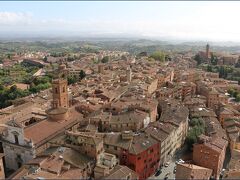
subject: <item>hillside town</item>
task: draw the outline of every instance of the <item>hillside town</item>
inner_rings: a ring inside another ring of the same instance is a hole
[[[207,43],[205,51],[200,51],[196,54],[191,52],[175,53],[162,61],[154,56],[150,57],[145,51],[137,56],[121,51],[101,51],[97,53],[74,54],[71,60],[65,56],[54,57],[45,52],[16,54],[12,57],[4,59],[1,65],[2,70],[21,63],[36,67],[35,71],[31,75],[31,82],[50,74],[51,79],[49,86],[36,92],[32,91],[24,96],[18,97],[0,110],[0,151],[1,155],[0,168],[0,178],[17,179],[122,179],[130,180],[157,179],[240,179],[240,105],[238,101],[238,93],[240,89],[239,81],[220,77],[220,72],[211,72],[200,66],[204,64],[210,65],[216,55],[218,66],[228,65],[235,66],[239,61],[239,55],[233,54],[226,55],[211,51],[211,47]],[[32,88],[33,83],[14,83],[8,85],[11,93],[20,88],[24,92]],[[21,75],[12,70],[7,74],[15,79]]]

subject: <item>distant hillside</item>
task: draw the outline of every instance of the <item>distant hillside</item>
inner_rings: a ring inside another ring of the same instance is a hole
[[[19,52],[28,50],[31,51],[37,51],[60,52],[86,52],[100,50],[116,50],[127,51],[134,54],[137,54],[144,51],[151,53],[158,50],[177,52],[188,51],[197,52],[201,50],[205,50],[205,46],[208,42],[201,42],[203,41],[195,42],[172,42],[156,40],[140,39],[103,38],[93,38],[81,40],[75,39],[75,41],[70,39],[66,40],[62,39],[55,39],[54,38],[50,39],[35,40],[29,41],[20,41],[16,42],[0,41],[0,52],[4,53]],[[237,43],[227,42],[224,43],[222,42],[218,44],[215,42],[209,42],[211,51],[221,51],[233,53],[240,53],[240,47]]]

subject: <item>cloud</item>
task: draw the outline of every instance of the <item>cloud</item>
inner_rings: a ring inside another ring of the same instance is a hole
[[[0,25],[22,25],[31,23],[32,19],[32,15],[30,13],[26,13],[18,12],[19,13],[11,12],[0,12]]]
[[[62,14],[53,13],[44,15],[44,11],[40,14],[36,14],[25,12],[0,12],[0,32],[15,33],[38,33],[49,32],[53,34],[65,35],[102,34],[117,34],[122,33],[138,35],[143,35],[151,37],[157,37],[170,36],[175,38],[194,39],[232,40],[236,41],[240,41],[239,33],[240,31],[240,26],[236,18],[240,16],[239,4],[213,3],[204,3],[201,2],[187,6],[181,3],[179,7],[175,3],[171,5],[171,14],[168,8],[157,11],[159,6],[149,7],[146,10],[131,12],[126,11],[126,15],[122,16],[118,16],[118,12],[110,11],[111,17],[106,13],[95,18],[96,13],[92,15],[82,14],[76,14],[65,16]],[[130,18],[125,18],[128,14]]]

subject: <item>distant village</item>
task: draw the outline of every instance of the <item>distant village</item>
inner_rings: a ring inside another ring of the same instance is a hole
[[[234,66],[238,64],[240,59],[238,54],[225,54],[211,51],[211,47],[207,44],[206,49],[195,54],[191,52],[173,53],[163,61],[155,60],[145,52],[141,53],[137,56],[121,51],[101,51],[94,53],[74,54],[76,58],[70,59],[64,56],[54,57],[45,52],[17,54],[10,58],[4,59],[0,65],[0,69],[6,69],[22,62],[29,65],[38,67],[37,71],[33,73],[31,78],[43,77],[47,74],[51,74],[51,87],[16,99],[8,106],[0,109],[0,178],[17,179],[94,179],[98,180],[109,179],[141,180],[150,179],[240,179],[240,104],[237,100],[240,93],[239,81],[227,79],[219,76],[220,72],[214,72],[198,67],[203,64],[209,65],[213,63],[219,66]],[[24,90],[30,89],[31,84],[23,83],[13,83],[18,88]],[[12,71],[8,75],[16,78],[20,75]],[[76,78],[73,82],[69,84],[69,77]]]

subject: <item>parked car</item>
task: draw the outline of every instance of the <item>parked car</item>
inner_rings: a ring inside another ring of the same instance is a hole
[[[163,165],[166,167],[168,167],[170,163],[171,162],[167,162]]]
[[[222,169],[220,173],[220,174],[219,178],[222,179],[225,171],[227,169]]]
[[[162,170],[160,169],[156,171],[158,172],[155,173],[155,176],[159,176],[162,172]]]
[[[179,164],[185,163],[186,162],[181,159],[180,159],[178,160],[174,163]]]
[[[176,171],[176,167],[175,165],[173,172],[175,175]]]

